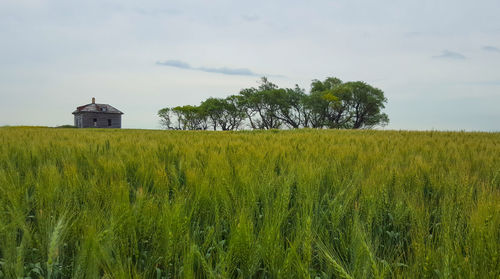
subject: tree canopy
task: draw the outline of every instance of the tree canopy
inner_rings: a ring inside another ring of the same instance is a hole
[[[205,130],[209,128],[215,130],[236,130],[248,127],[252,129],[275,129],[286,128],[290,129],[305,128],[360,129],[387,125],[389,121],[388,115],[382,112],[387,102],[383,91],[362,81],[344,82],[334,77],[329,77],[322,81],[313,79],[309,95],[297,85],[293,88],[280,88],[265,77],[261,77],[259,87],[244,88],[237,94],[222,98],[211,97],[201,102],[200,106],[187,105],[160,109],[158,113],[162,127],[169,129],[194,130]]]

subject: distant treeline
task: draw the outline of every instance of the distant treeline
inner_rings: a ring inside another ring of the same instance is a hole
[[[306,95],[305,90],[297,85],[293,88],[280,88],[265,77],[261,77],[260,87],[243,89],[236,95],[232,95],[225,98],[209,98],[201,102],[200,106],[187,105],[161,109],[158,113],[161,125],[167,129],[192,130],[238,130],[247,127],[254,129],[311,128],[359,129],[386,125],[389,121],[388,115],[382,112],[387,101],[382,90],[360,81],[352,82],[342,82],[339,78],[329,77],[323,81],[317,80],[312,81],[310,93]]]

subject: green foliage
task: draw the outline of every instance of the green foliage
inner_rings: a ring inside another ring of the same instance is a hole
[[[183,131],[95,130],[5,127],[0,130],[0,278],[498,278],[500,274],[500,138],[499,133],[472,133],[332,130],[250,131],[219,133]]]
[[[257,88],[253,88],[245,89],[240,92],[240,100],[250,123],[253,129],[277,129],[281,127],[281,122],[277,115],[280,108],[282,97],[286,91],[284,89],[280,89],[274,84],[268,81],[266,77],[262,77],[260,86]]]
[[[240,125],[245,116],[243,112],[242,113],[238,107],[238,103],[234,96],[231,96],[225,99],[217,98],[209,98],[201,103],[200,110],[211,119],[210,120],[214,131],[218,129],[218,127],[223,130],[233,130],[237,129]]]
[[[207,120],[208,116],[207,112],[201,107],[197,106],[186,105],[184,106],[178,106],[171,109],[171,111],[177,115],[178,125],[177,129],[186,130],[206,130],[208,126]],[[159,114],[163,113],[168,115],[168,111],[165,109],[159,110]],[[163,119],[167,119],[167,116],[163,116],[162,115]]]
[[[208,125],[212,126],[213,130],[237,130],[246,124],[252,129],[277,129],[285,127],[294,129],[301,128],[323,128],[350,129],[371,128],[378,125],[383,126],[389,123],[388,115],[381,112],[387,101],[382,91],[363,82],[351,82],[343,83],[340,79],[331,77],[324,81],[312,80],[310,95],[306,94],[304,90],[297,85],[293,88],[280,88],[265,77],[261,77],[260,86],[242,89],[238,95],[232,95],[225,99],[215,98],[209,98],[202,102],[200,106],[186,106],[161,109],[158,113],[162,127],[169,129],[196,130],[207,129]],[[176,118],[178,124],[176,128],[171,126],[172,118]]]
[[[165,128],[168,129],[173,129],[172,124],[171,114],[172,110],[171,108],[162,108],[164,109],[160,109],[157,114],[160,119],[160,125]]]
[[[308,105],[313,115],[317,115],[314,127],[326,126],[330,128],[347,128],[351,129],[370,128],[378,125],[383,126],[389,123],[389,119],[386,114],[381,112],[387,101],[382,90],[373,87],[363,82],[348,82],[344,83],[340,80],[336,78],[328,78],[322,82],[317,80],[313,81],[311,88],[311,95]]]

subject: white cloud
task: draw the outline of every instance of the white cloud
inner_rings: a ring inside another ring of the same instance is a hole
[[[447,50],[443,50],[441,54],[439,55],[433,56],[433,58],[440,59],[446,59],[459,60],[463,60],[467,58],[462,54],[460,53]]]
[[[483,45],[482,50],[490,52],[500,53],[500,48],[499,48],[492,46],[484,46]]]
[[[156,62],[157,65],[173,67],[183,69],[200,71],[204,72],[217,73],[227,75],[236,75],[255,76],[259,75],[248,69],[244,68],[237,68],[221,67],[217,68],[211,67],[193,67],[189,65],[189,64],[179,60],[168,60],[164,61],[160,61]]]

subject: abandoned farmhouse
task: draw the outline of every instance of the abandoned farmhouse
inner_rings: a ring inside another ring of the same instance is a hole
[[[121,117],[123,113],[109,104],[95,104],[95,97],[92,98],[92,103],[86,105],[80,106],[72,113],[74,116],[74,123],[75,127],[80,128],[121,128]]]

